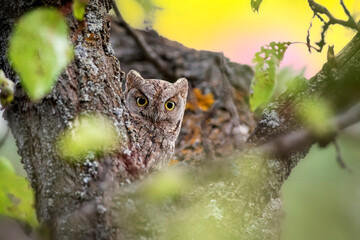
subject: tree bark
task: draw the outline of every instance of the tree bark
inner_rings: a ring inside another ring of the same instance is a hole
[[[56,148],[56,140],[60,133],[69,126],[78,114],[85,112],[97,112],[109,117],[118,125],[124,122],[119,112],[122,108],[121,97],[121,78],[119,61],[114,57],[109,38],[110,23],[107,14],[111,7],[110,1],[89,1],[85,22],[79,22],[74,19],[71,12],[66,17],[70,30],[70,39],[74,46],[75,52],[75,59],[59,77],[56,85],[50,94],[39,102],[31,102],[19,86],[18,79],[11,70],[6,59],[6,48],[1,48],[1,68],[5,70],[6,75],[12,78],[17,84],[14,101],[6,111],[6,117],[16,140],[19,152],[30,182],[35,194],[35,201],[37,214],[39,221],[52,229],[53,236],[63,239],[109,239],[113,235],[110,222],[106,215],[103,196],[103,192],[98,187],[88,183],[85,179],[97,177],[96,173],[101,176],[101,170],[105,161],[98,160],[102,163],[99,167],[95,163],[73,165],[61,160]],[[22,14],[37,6],[45,4],[38,1],[28,3],[28,1],[11,1],[4,13],[6,21],[2,23],[1,46],[7,46],[10,32],[16,19]],[[71,7],[71,2],[65,1],[47,1],[46,5],[57,7],[66,12],[67,8]],[[77,216],[73,213],[83,208],[82,215]],[[113,172],[114,176],[121,175],[116,168]],[[115,169],[117,163],[112,163]]]

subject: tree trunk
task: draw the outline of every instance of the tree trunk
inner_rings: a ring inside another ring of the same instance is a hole
[[[75,48],[75,59],[59,77],[56,85],[51,93],[40,102],[31,102],[20,87],[18,83],[18,79],[11,71],[6,58],[6,48],[1,48],[1,67],[7,75],[17,82],[14,102],[6,111],[6,117],[16,140],[19,152],[30,182],[35,194],[37,216],[41,223],[51,227],[54,235],[64,239],[68,238],[75,239],[109,239],[112,234],[111,224],[106,216],[103,195],[98,186],[87,183],[86,178],[93,177],[92,173],[100,172],[105,167],[92,164],[82,164],[73,166],[61,160],[57,153],[55,141],[61,132],[70,125],[77,115],[83,112],[98,112],[109,117],[117,124],[123,124],[122,116],[117,113],[123,108],[121,101],[121,78],[119,61],[114,57],[109,38],[110,23],[107,14],[111,7],[110,1],[93,0],[88,3],[86,21],[80,23],[74,19],[71,12],[67,15],[67,22],[70,27],[70,38]],[[39,5],[39,1],[27,2],[29,1],[11,1],[3,13],[6,21],[2,22],[1,45],[6,47],[8,38],[14,22],[20,15]],[[71,2],[62,1],[48,1],[46,4],[65,9],[71,7]],[[84,216],[77,216],[74,212],[83,208]],[[113,171],[116,177],[118,169]],[[99,159],[102,164],[107,161]],[[117,163],[112,163],[114,167]]]

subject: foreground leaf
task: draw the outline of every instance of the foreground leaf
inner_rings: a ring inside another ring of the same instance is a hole
[[[20,77],[21,83],[31,100],[38,100],[48,94],[55,83],[58,76],[64,69],[73,57],[73,51],[68,39],[68,28],[64,18],[58,10],[49,8],[38,8],[22,16],[16,25],[12,36],[10,40],[9,53],[10,60],[13,67]]]
[[[324,99],[311,97],[304,100],[298,108],[297,111],[297,115],[304,125],[311,130],[313,134],[320,137],[332,132],[334,127],[330,124],[330,119],[332,119],[334,115],[331,105]]]
[[[143,197],[149,200],[156,201],[160,201],[165,199],[168,197],[173,197],[179,195],[189,188],[189,185],[191,182],[187,175],[179,169],[170,169],[170,170],[158,173],[148,180],[145,185],[143,191]]]
[[[85,9],[89,1],[90,0],[74,0],[73,3],[72,7],[73,9],[73,14],[75,17],[77,19],[81,21],[83,20],[85,13]]]
[[[115,149],[119,143],[118,141],[116,129],[111,121],[103,116],[91,114],[92,115],[84,115],[77,118],[74,122],[72,128],[65,131],[61,136],[58,141],[58,145],[60,152],[61,156],[69,160],[84,160],[89,157],[106,153],[111,151]]]
[[[3,71],[1,69],[0,72],[0,102],[2,107],[6,107],[7,106],[11,103],[14,97],[14,83],[6,77]]]
[[[12,165],[10,161],[5,158],[0,158],[0,174],[1,178],[0,185],[0,215],[8,216],[26,222],[32,226],[37,226],[38,224],[35,213],[34,206],[34,195],[31,189],[27,180],[23,177],[16,174]]]

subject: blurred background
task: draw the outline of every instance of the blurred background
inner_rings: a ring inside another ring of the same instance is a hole
[[[260,47],[274,41],[306,42],[307,31],[313,14],[306,0],[264,0],[258,13],[253,13],[249,1],[227,0],[175,0],[171,1],[161,0],[117,0],[118,5],[125,20],[135,28],[144,29],[148,24],[144,22],[148,16],[153,17],[151,27],[161,35],[167,38],[181,43],[188,47],[200,50],[206,50],[218,52],[224,52],[225,56],[236,62],[252,65],[252,59]],[[308,52],[306,45],[292,45],[285,56],[282,66],[291,66],[299,72],[304,68],[306,77],[310,77],[320,70],[326,59],[326,50],[322,53]],[[335,45],[335,53],[339,52],[355,34],[355,31],[338,26],[332,26],[325,37],[330,45]],[[338,0],[320,0],[316,3],[323,4],[337,18],[347,19]],[[356,18],[360,15],[360,0],[346,0],[345,3],[352,15]],[[312,45],[320,39],[321,23],[317,19],[313,24],[311,31],[312,37]],[[151,4],[158,8],[152,12]]]

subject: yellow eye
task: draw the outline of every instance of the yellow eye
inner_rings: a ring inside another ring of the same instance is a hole
[[[167,101],[165,104],[166,109],[170,111],[174,109],[176,104],[175,103],[174,101]]]
[[[143,97],[137,97],[136,100],[138,106],[142,107],[147,105],[148,103],[148,102],[147,98]]]

